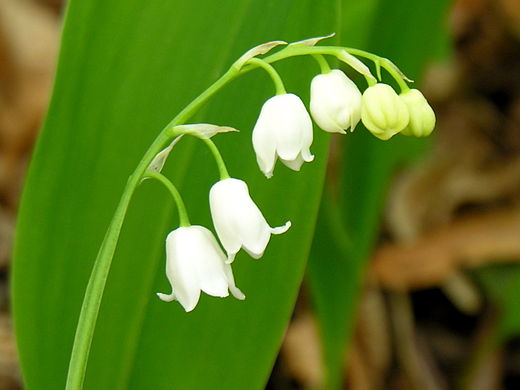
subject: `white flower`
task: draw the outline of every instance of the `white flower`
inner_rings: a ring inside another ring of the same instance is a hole
[[[263,254],[272,234],[281,234],[287,231],[292,224],[288,221],[284,226],[271,228],[257,206],[250,197],[247,185],[243,180],[228,178],[215,183],[212,187],[209,194],[211,212],[214,225],[221,242],[228,254],[228,263],[232,262],[237,252],[242,248],[254,258],[260,258]]]
[[[313,118],[320,128],[328,132],[335,132],[345,134],[346,129],[354,130],[361,117],[361,93],[354,82],[347,77],[341,70],[335,69],[326,74],[321,74],[314,77],[311,83],[311,93],[310,110]]]
[[[284,94],[271,97],[264,104],[253,131],[253,146],[256,153],[259,166],[261,170],[268,178],[272,177],[277,155],[284,164],[295,171],[299,171],[303,162],[311,162],[315,158],[310,152],[310,146],[313,140],[312,121],[303,103],[299,97],[293,94]]]
[[[362,97],[362,121],[366,128],[375,136],[383,140],[387,140],[404,129],[408,125],[409,119],[408,109],[405,103],[396,93],[390,85],[379,83],[366,89]]]
[[[191,226],[187,227],[179,227],[168,235],[166,241],[166,275],[172,287],[172,294],[157,293],[160,299],[167,302],[178,300],[187,312],[193,310],[198,303],[201,290],[210,295],[218,297],[227,297],[229,289],[234,297],[241,300],[245,299],[244,295],[235,285],[234,279],[230,265],[225,263],[226,257],[210,230],[200,226]]]

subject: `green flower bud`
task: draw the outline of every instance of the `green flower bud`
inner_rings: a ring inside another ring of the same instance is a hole
[[[373,135],[383,140],[387,140],[402,130],[408,125],[409,119],[409,115],[407,107],[403,100],[397,95],[393,88],[386,84],[379,83],[366,89],[362,97],[362,112],[361,116],[363,124]]]
[[[406,128],[402,130],[401,134],[408,136],[423,137],[430,135],[434,128],[436,120],[434,111],[433,110],[421,92],[416,89],[412,89],[399,95],[408,108],[410,119]]]

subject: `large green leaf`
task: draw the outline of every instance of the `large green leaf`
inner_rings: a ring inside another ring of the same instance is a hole
[[[425,149],[427,141],[398,136],[385,143],[374,138],[360,125],[355,133],[346,135],[340,179],[339,193],[323,197],[309,265],[309,280],[314,303],[319,320],[323,341],[324,359],[326,367],[327,389],[339,389],[342,379],[345,348],[354,323],[356,304],[368,256],[377,232],[379,215],[386,187],[397,163],[416,155]],[[351,45],[355,44],[391,59],[410,77],[418,80],[425,62],[435,56],[442,44],[446,41],[442,20],[448,1],[431,0],[419,2],[413,0],[385,1],[370,0],[346,8],[344,30],[345,44]],[[359,31],[351,20],[362,15],[370,26]],[[348,41],[349,36],[354,40],[353,44]]]
[[[85,287],[98,249],[128,175],[157,133],[178,111],[221,74],[231,61],[250,47],[272,39],[295,40],[330,33],[337,21],[335,1],[289,0],[210,1],[72,0],[69,5],[52,102],[31,164],[20,210],[13,270],[13,307],[21,362],[27,390],[63,388],[76,324]],[[215,139],[229,165],[231,175],[248,180],[252,194],[273,226],[291,219],[294,227],[283,236],[274,237],[263,259],[256,262],[241,254],[234,263],[236,282],[247,295],[246,302],[203,296],[195,311],[186,315],[177,303],[163,304],[154,293],[170,289],[164,274],[164,237],[178,224],[171,200],[159,185],[148,181],[138,191],[132,203],[108,281],[89,360],[86,383],[87,389],[261,389],[268,377],[293,306],[309,249],[320,196],[327,149],[327,136],[319,133],[312,148],[317,160],[297,174],[279,165],[272,180],[267,181],[257,169],[249,134],[263,101],[274,92],[268,77],[256,71],[237,81],[210,103],[196,120],[229,125],[244,130],[238,134],[220,135]],[[176,147],[165,171],[181,189],[193,223],[209,226],[208,191],[218,174],[208,151],[194,140],[184,140]],[[290,89],[308,99],[307,89],[316,65],[297,58],[280,67]]]

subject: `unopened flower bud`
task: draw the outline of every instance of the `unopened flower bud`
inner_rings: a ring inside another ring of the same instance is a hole
[[[362,112],[361,116],[363,124],[373,135],[383,140],[387,140],[404,129],[408,125],[409,119],[409,115],[407,107],[403,100],[397,95],[393,88],[386,84],[379,83],[366,89],[362,97]]]
[[[401,94],[400,97],[407,106],[409,114],[409,123],[400,133],[407,136],[424,137],[430,135],[434,128],[436,120],[434,111],[433,110],[421,92],[416,89],[412,89]]]
[[[310,108],[312,116],[320,128],[328,132],[335,132],[344,134],[346,129],[353,131],[361,117],[361,93],[354,82],[347,77],[341,70],[335,69],[328,73],[315,76],[311,83],[311,97]]]

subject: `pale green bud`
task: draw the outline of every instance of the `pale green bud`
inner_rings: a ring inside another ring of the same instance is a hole
[[[409,122],[405,129],[402,130],[401,134],[408,136],[423,137],[430,135],[434,128],[436,120],[434,111],[433,110],[421,92],[416,89],[412,89],[406,92],[405,92],[400,95],[401,98],[407,106],[410,118]]]
[[[361,116],[363,124],[373,135],[383,140],[387,140],[405,128],[409,121],[409,115],[408,110],[404,102],[388,84],[379,83],[366,89],[362,97],[362,112]]]

